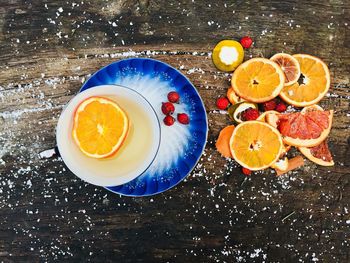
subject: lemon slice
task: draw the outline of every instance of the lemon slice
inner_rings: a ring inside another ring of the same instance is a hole
[[[218,43],[215,47],[213,51],[212,58],[214,64],[219,70],[227,72],[233,71],[234,69],[242,63],[244,56],[244,51],[242,46],[239,42],[232,40],[223,40]]]

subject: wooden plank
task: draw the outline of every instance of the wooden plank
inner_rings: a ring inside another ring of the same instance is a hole
[[[0,9],[0,261],[9,262],[66,260],[70,261],[171,262],[251,261],[286,262],[317,260],[327,262],[349,262],[350,222],[349,145],[350,103],[349,76],[349,2],[308,1],[234,2],[216,1],[101,1],[59,2],[50,0],[43,2],[4,1]],[[74,96],[82,84],[95,70],[116,60],[134,56],[159,59],[179,69],[193,82],[203,99],[208,113],[210,131],[206,150],[198,166],[186,180],[170,191],[153,197],[141,198],[121,197],[82,182],[70,173],[59,158],[39,160],[38,153],[55,145],[55,127],[62,107]],[[246,51],[246,58],[260,56],[269,57],[276,52],[309,53],[320,57],[331,67],[332,87],[329,94],[320,104],[325,108],[335,108],[334,122],[329,141],[336,165],[332,167],[319,167],[307,161],[304,167],[278,178],[269,170],[245,178],[236,163],[221,158],[215,150],[215,141],[221,128],[230,123],[229,118],[216,110],[214,98],[224,95],[229,84],[230,75],[217,71],[211,63],[210,52],[217,41],[227,38],[238,38],[247,34],[254,38],[254,47]]]

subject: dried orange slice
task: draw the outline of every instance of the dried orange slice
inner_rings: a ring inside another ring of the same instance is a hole
[[[314,108],[300,112],[289,113],[283,114],[277,114],[271,113],[266,116],[266,119],[269,124],[274,127],[277,127],[281,134],[282,134],[284,143],[295,146],[307,147],[311,147],[320,144],[328,135],[330,131],[332,123],[333,115],[333,110],[327,111],[320,110],[315,107]]]
[[[254,171],[264,169],[269,167],[278,160],[283,147],[282,138],[278,130],[266,123],[259,121],[246,121],[236,126],[232,134],[230,141],[230,148],[232,156],[238,163],[244,167]]]
[[[298,147],[301,153],[311,161],[322,166],[333,166],[334,164],[332,156],[330,151],[329,150],[326,140],[320,144],[316,146],[308,148],[306,147]]]
[[[129,121],[127,116],[123,110],[113,101],[109,99],[100,97],[90,97],[79,104],[75,112],[73,129],[72,133],[74,141],[83,153],[89,157],[98,158],[105,158],[114,154],[121,146],[127,135],[129,127]]]
[[[298,107],[302,107],[311,105],[315,104],[323,98],[329,89],[330,85],[330,74],[329,70],[327,66],[323,61],[316,57],[310,55],[304,54],[298,54],[293,56],[299,63],[301,72],[301,76],[298,81],[292,85],[284,87],[280,93],[280,97],[288,103]]]
[[[254,58],[245,62],[238,67],[234,72],[231,80],[231,84],[234,90],[238,96],[242,98],[251,102],[260,103],[268,101],[277,96],[278,96],[284,85],[285,79],[284,73],[278,64],[268,59],[262,58]]]
[[[238,96],[237,95],[234,91],[234,90],[231,86],[227,91],[227,95],[226,95],[228,99],[232,105],[238,103],[242,101],[244,101],[244,99],[243,99]]]
[[[229,145],[230,139],[233,131],[235,127],[234,125],[229,125],[221,130],[219,134],[218,138],[216,142],[216,147],[218,152],[222,154],[221,155],[227,158],[232,158],[232,157]]]
[[[288,54],[282,53],[278,53],[273,56],[269,59],[275,62],[280,66],[284,73],[285,77],[285,81],[284,85],[287,86],[291,85],[297,82],[300,77],[301,74],[300,67],[298,60],[292,56]]]

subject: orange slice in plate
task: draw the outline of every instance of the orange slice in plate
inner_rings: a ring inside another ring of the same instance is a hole
[[[284,85],[287,86],[291,85],[297,82],[300,77],[301,74],[300,67],[298,60],[292,56],[288,54],[282,53],[278,53],[273,56],[269,59],[275,62],[280,66],[283,71],[285,75],[285,81]]]
[[[105,158],[114,154],[122,145],[127,135],[129,128],[129,119],[123,110],[113,101],[109,99],[100,97],[90,97],[79,104],[75,112],[72,135],[75,142],[81,151],[86,155],[93,158]]]
[[[260,103],[268,101],[273,98],[278,96],[283,87],[285,82],[285,78],[284,74],[282,70],[278,64],[268,59],[264,58],[253,58],[241,64],[234,72],[231,80],[231,84],[236,94],[240,97],[251,102]]]
[[[283,147],[282,138],[278,130],[266,123],[259,121],[246,121],[236,126],[232,134],[230,141],[230,149],[233,157],[238,163],[244,167],[254,171],[264,169],[269,167],[278,160]]]
[[[300,79],[294,84],[289,86],[285,86],[280,93],[280,97],[288,103],[298,107],[302,107],[311,105],[315,104],[321,100],[325,95],[329,89],[330,85],[330,74],[329,70],[327,66],[323,61],[316,57],[310,55],[304,54],[298,54],[293,56],[299,63],[300,67],[301,75]]]

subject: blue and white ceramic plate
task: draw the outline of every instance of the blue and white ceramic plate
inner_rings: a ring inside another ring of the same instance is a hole
[[[175,186],[187,176],[197,164],[204,150],[207,138],[208,128],[207,118],[205,108],[199,95],[196,89],[186,77],[178,71],[165,63],[153,59],[141,58],[134,58],[117,61],[99,70],[82,86],[81,91],[97,86],[111,84],[127,87],[136,91],[145,97],[155,110],[161,124],[161,140],[158,153],[153,162],[145,172],[133,180],[123,185],[106,187],[107,189],[115,193],[128,196],[145,196],[157,194],[167,190]],[[161,111],[161,103],[167,101],[167,94],[174,90],[180,94],[180,104],[176,104],[174,116],[176,118],[177,113],[187,113],[190,118],[190,125],[183,125],[177,122],[172,126],[168,127],[163,124],[164,115]]]

